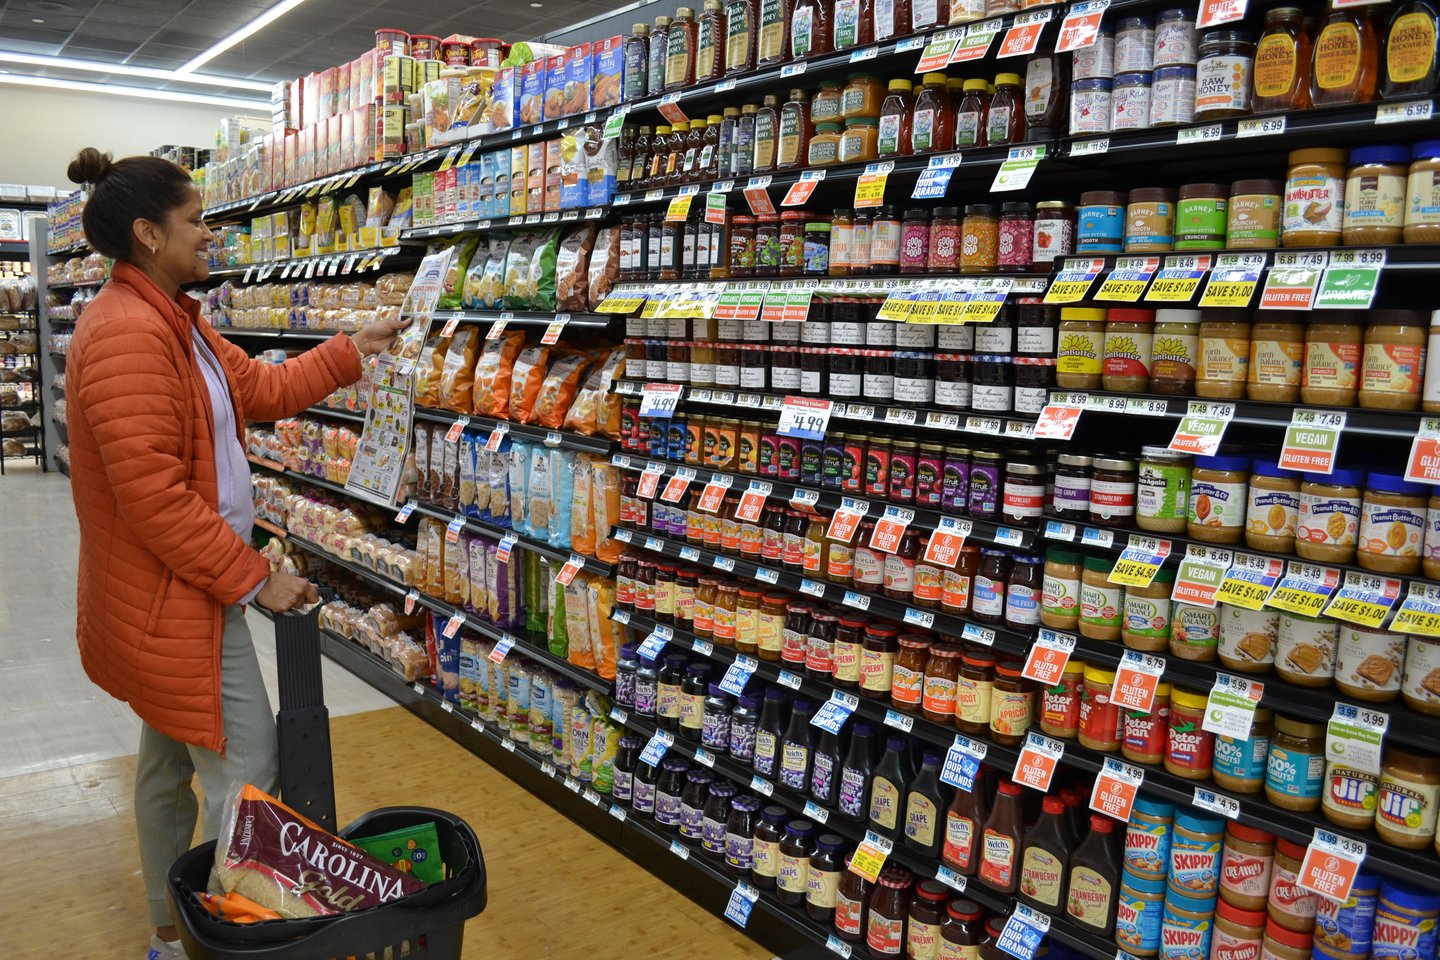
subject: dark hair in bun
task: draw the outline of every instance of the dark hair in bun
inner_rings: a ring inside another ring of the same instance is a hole
[[[139,218],[162,224],[173,210],[185,204],[192,195],[193,186],[190,176],[179,166],[165,159],[147,156],[136,156],[113,161],[110,155],[88,146],[80,151],[66,170],[72,182],[88,185],[91,190],[82,214],[82,222],[88,242],[100,253],[117,260],[130,260],[134,242],[133,223]]]

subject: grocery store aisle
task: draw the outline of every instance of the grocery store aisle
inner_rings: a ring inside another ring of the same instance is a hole
[[[131,711],[92,684],[83,672],[74,640],[76,563],[78,535],[68,479],[57,471],[8,470],[0,488],[4,511],[0,516],[0,693],[0,799],[4,803],[6,778],[91,763],[135,754],[140,724]],[[378,709],[391,701],[327,660],[325,678],[327,701],[333,715]],[[272,701],[276,702],[273,631],[268,621],[253,612],[248,618]]]

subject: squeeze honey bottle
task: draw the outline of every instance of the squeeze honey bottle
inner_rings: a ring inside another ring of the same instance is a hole
[[[1332,0],[1315,43],[1311,84],[1311,100],[1315,106],[1331,104],[1367,102],[1376,99],[1378,75],[1378,39],[1368,7],[1349,7],[1337,8]]]
[[[698,27],[695,21],[693,8],[680,6],[667,34],[664,90],[670,91],[683,89],[694,84]]]
[[[750,71],[755,68],[756,42],[758,33],[756,0],[727,0],[724,11],[724,63],[726,76]]]
[[[720,0],[704,0],[703,11],[698,22],[694,82],[703,83],[720,79],[725,72],[726,23]]]

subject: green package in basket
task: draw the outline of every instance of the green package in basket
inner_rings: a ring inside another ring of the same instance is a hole
[[[368,838],[352,838],[348,841],[375,857],[418,879],[428,885],[445,879],[445,869],[441,857],[438,836],[434,823],[430,823],[404,828]]]

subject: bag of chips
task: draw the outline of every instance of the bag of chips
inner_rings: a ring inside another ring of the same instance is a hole
[[[556,264],[560,239],[560,231],[556,229],[540,236],[531,253],[527,292],[531,309],[539,311],[554,311],[556,307]]]
[[[600,304],[613,288],[618,279],[621,262],[620,242],[621,234],[619,227],[608,226],[601,229],[595,242],[589,263],[586,297],[588,305],[585,309],[592,310]]]
[[[589,284],[588,268],[596,238],[596,226],[591,222],[577,228],[564,237],[558,248],[555,267],[556,310],[582,312],[588,310],[587,291]]]
[[[530,423],[534,421],[537,402],[551,352],[550,347],[539,344],[526,347],[520,352],[514,363],[507,415],[510,421],[517,423]]]
[[[468,234],[462,236],[454,242],[454,249],[447,271],[442,292],[437,305],[438,309],[455,310],[462,306],[464,280],[479,245],[480,238],[478,234]]]
[[[427,341],[415,366],[414,381],[414,390],[415,404],[435,408],[440,405],[440,382],[451,339],[437,336]]]
[[[478,328],[468,325],[457,330],[451,340],[447,350],[439,382],[439,396],[441,404],[447,409],[461,413],[469,413],[473,407],[473,389],[477,359],[482,341]]]
[[[600,362],[594,366],[570,405],[563,421],[563,427],[588,436],[599,435],[619,437],[620,398],[611,392],[613,381],[623,375],[625,356],[624,348],[615,348]]]
[[[562,428],[565,417],[576,395],[584,373],[593,359],[588,353],[566,352],[553,361],[541,385],[535,412],[538,425],[552,429]]]
[[[474,390],[474,410],[476,414],[504,419],[508,419],[513,370],[516,358],[524,347],[525,339],[523,332],[511,331],[496,339],[487,339],[475,367]]]

